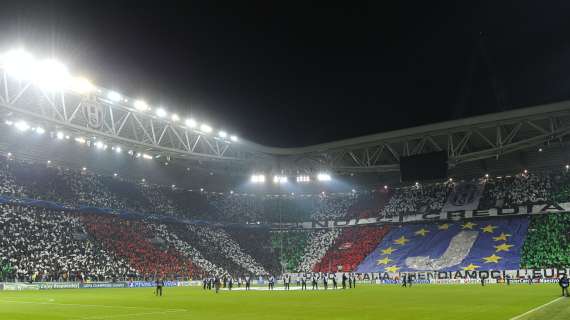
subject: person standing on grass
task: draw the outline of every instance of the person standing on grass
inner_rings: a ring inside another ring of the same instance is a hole
[[[346,284],[347,278],[346,273],[343,273],[342,276],[342,288],[345,289],[346,289]]]
[[[407,287],[407,276],[405,275],[403,275],[402,280],[402,287]]]
[[[221,284],[221,280],[219,276],[216,275],[214,279],[214,282],[215,292],[218,293],[220,289]]]
[[[230,275],[228,279],[228,287],[229,291],[231,291],[233,286],[233,277]]]
[[[305,274],[304,273],[301,277],[301,290],[307,290],[307,278]]]
[[[559,284],[562,290],[562,296],[565,296],[570,297],[570,295],[568,291],[568,289],[570,282],[567,276],[565,275],[564,275],[560,278],[559,283]]]
[[[317,276],[314,274],[312,274],[312,290],[318,290],[318,283]]]
[[[156,281],[156,288],[155,295],[158,296],[162,296],[162,291],[164,284],[164,280],[163,282],[162,278],[158,278]]]
[[[353,278],[353,288],[356,288],[356,282],[357,278],[356,275],[353,274],[352,276]]]
[[[246,275],[245,280],[245,287],[246,291],[249,291],[250,290],[251,278],[249,275]]]
[[[328,275],[325,273],[324,272],[322,276],[323,282],[324,291],[325,290],[329,289],[328,288]]]
[[[333,289],[338,289],[337,284],[336,274],[337,273],[333,274],[332,279],[333,285]]]

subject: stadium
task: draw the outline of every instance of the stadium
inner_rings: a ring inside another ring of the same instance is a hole
[[[0,53],[0,319],[191,319],[201,317],[231,319],[569,319],[568,277],[570,268],[570,101],[560,101],[483,114],[299,147],[275,147],[259,143],[177,109],[171,109],[78,76],[53,57],[14,46]]]

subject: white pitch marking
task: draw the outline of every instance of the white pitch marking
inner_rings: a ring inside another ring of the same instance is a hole
[[[541,309],[555,302],[564,298],[565,297],[560,297],[551,301],[539,306],[528,311],[524,313],[509,319],[510,320],[515,320],[520,319],[525,316],[531,313]]]

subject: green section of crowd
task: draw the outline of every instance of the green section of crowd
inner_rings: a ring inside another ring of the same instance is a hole
[[[521,267],[532,269],[556,267],[557,268],[570,267],[570,213],[559,213],[533,217],[531,221],[521,257]]]
[[[304,250],[309,237],[309,232],[303,231],[290,231],[286,232],[272,232],[272,245],[281,261],[281,263],[285,263],[285,271],[290,272],[295,272],[303,256]]]

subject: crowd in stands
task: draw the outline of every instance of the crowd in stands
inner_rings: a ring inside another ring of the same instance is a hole
[[[287,272],[295,272],[302,259],[303,255],[309,236],[309,232],[305,231],[289,230],[291,231],[278,231],[272,232],[271,243],[276,253],[279,258],[284,270]]]
[[[419,184],[409,187],[404,187],[393,191],[390,198],[384,207],[380,211],[380,216],[389,218],[403,214],[416,214],[419,212],[425,212],[437,210],[441,210],[446,201],[448,195],[453,189],[453,182],[444,182],[446,183],[428,184],[425,185]]]
[[[268,273],[263,266],[256,261],[252,256],[245,252],[235,240],[223,229],[218,227],[203,225],[190,225],[186,225],[187,229],[198,236],[197,239],[205,250],[211,250],[219,255],[221,254],[230,259],[236,264],[245,270],[245,272],[251,275],[267,275]]]
[[[114,278],[125,278],[134,272],[125,259],[115,255],[114,251],[102,247],[98,243],[87,238],[85,229],[79,218],[73,214],[51,210],[32,207],[8,205],[0,205],[0,265],[9,266],[11,271],[5,278],[27,281],[34,279],[53,280],[82,280],[93,279],[102,280]]]
[[[256,261],[263,266],[268,273],[273,275],[281,273],[281,267],[277,258],[276,252],[271,245],[271,235],[268,228],[242,227],[232,227],[225,229],[230,236],[237,242],[244,252],[251,256]]]
[[[531,221],[521,256],[521,267],[530,269],[551,268],[564,268],[570,266],[570,214],[566,213],[553,214],[534,216]]]
[[[146,223],[136,220],[124,220],[110,215],[98,214],[83,214],[80,219],[86,226],[87,231],[107,250],[115,252],[118,256],[128,261],[129,265],[136,270],[138,277],[148,278],[152,278],[158,275],[171,278],[178,277],[188,278],[202,273],[201,269],[193,264],[190,260],[181,255],[175,248],[167,244],[161,248],[160,244],[156,242],[156,235]]]
[[[358,265],[379,243],[389,230],[389,226],[364,226],[362,227],[356,227],[344,228],[340,236],[335,241],[335,242],[317,264],[313,267],[313,271],[318,272],[337,272],[341,266],[341,271],[347,272],[354,271]]]
[[[170,231],[166,225],[160,224],[149,223],[148,227],[152,229],[156,237],[166,242],[167,245],[172,247],[192,261],[192,262],[203,270],[201,277],[215,275],[226,275],[230,274],[229,271],[217,265],[204,257],[201,252],[192,245],[182,239],[176,234]]]
[[[312,272],[313,268],[322,258],[333,244],[341,232],[341,229],[337,228],[333,229],[325,229],[312,232],[305,247],[301,261],[297,268],[298,268],[297,272]]]
[[[499,178],[489,179],[485,180],[485,189],[479,205],[480,209],[487,209],[491,207],[510,207],[514,206],[538,203],[543,203],[550,199],[550,194],[549,190],[551,189],[550,176],[547,174],[541,175],[528,173],[526,174],[519,174],[512,176],[507,176]]]

